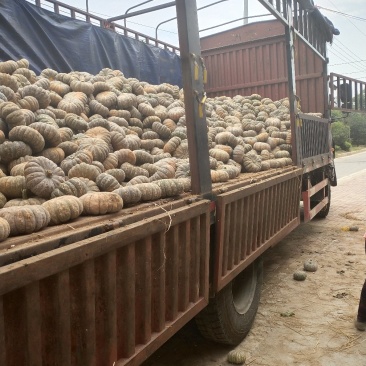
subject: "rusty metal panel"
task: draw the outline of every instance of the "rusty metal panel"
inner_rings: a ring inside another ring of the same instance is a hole
[[[366,113],[366,82],[359,80],[347,77],[347,76],[331,73],[329,82],[331,91],[330,96],[330,105],[332,109],[340,110],[346,112],[361,112]]]
[[[284,26],[278,20],[272,20],[257,23],[253,23],[206,37],[201,39],[202,54],[208,73],[208,82],[206,86],[206,92],[211,97],[223,95],[231,97],[238,95],[250,95],[254,93],[276,100],[288,97],[287,68]],[[296,90],[301,102],[301,110],[306,113],[315,112],[324,114],[327,108],[327,101],[325,101],[324,84],[323,60],[299,38],[295,38],[295,47]]]
[[[0,355],[1,365],[66,365],[138,365],[208,303],[208,270],[210,211],[210,201],[202,200],[114,230],[4,266],[0,268]]]
[[[299,146],[297,160],[297,165],[304,167],[304,173],[327,165],[332,162],[333,159],[331,151],[331,137],[330,133],[331,127],[330,120],[304,114],[299,114],[298,122],[295,127],[299,136]]]
[[[214,283],[213,282],[214,291],[218,291],[231,281],[234,277],[253,261],[269,247],[277,243],[300,223],[300,201],[302,168],[295,168],[281,175],[265,177],[255,183],[218,195],[217,200],[215,260]]]

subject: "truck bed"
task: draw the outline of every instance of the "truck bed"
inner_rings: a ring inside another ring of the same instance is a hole
[[[83,365],[138,365],[207,305],[209,297],[209,261],[214,259],[214,289],[219,290],[239,271],[249,264],[267,248],[274,244],[299,223],[299,206],[301,169],[292,167],[251,174],[243,174],[230,182],[214,185],[215,200],[211,201],[187,194],[174,200],[158,201],[124,209],[122,213],[92,218],[81,218],[67,225],[47,228],[35,234],[12,238],[3,243],[0,256],[0,364],[5,365]],[[210,226],[215,221],[216,240],[210,239]]]

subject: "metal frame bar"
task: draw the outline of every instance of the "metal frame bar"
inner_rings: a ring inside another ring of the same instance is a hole
[[[187,134],[189,149],[189,159],[190,163],[192,194],[212,195],[212,187],[209,162],[208,147],[207,128],[204,104],[205,98],[204,86],[203,81],[204,65],[201,57],[196,0],[181,0],[176,3],[180,49],[181,55],[184,96],[186,115]]]

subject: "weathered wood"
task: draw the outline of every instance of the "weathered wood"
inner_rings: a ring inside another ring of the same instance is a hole
[[[134,224],[128,225],[127,227],[116,229],[111,232],[101,234],[95,237],[86,239],[63,248],[61,248],[23,260],[11,265],[0,268],[0,295],[10,291],[13,289],[59,272],[66,269],[125,245],[133,241],[138,240],[167,228],[178,223],[192,218],[208,210],[209,205],[209,201],[204,200],[173,211],[169,214],[165,213]]]
[[[165,236],[163,232],[153,235],[152,246],[152,314],[152,332],[159,332],[163,330],[165,323],[165,280],[166,258],[166,245]]]
[[[118,358],[127,358],[132,356],[135,351],[135,335],[136,331],[135,318],[135,275],[136,271],[135,260],[135,247],[133,243],[120,249],[117,251],[117,287],[120,291],[117,291],[117,299],[116,303],[117,309],[117,334]]]

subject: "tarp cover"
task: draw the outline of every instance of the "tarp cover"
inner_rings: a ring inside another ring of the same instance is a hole
[[[74,19],[48,11],[23,0],[0,0],[0,61],[18,60],[25,57],[30,63],[30,68],[38,74],[45,68],[51,68],[59,72],[84,71],[96,75],[102,68],[120,69],[126,77],[132,77],[154,84],[159,84],[165,82],[181,86],[181,66],[179,56],[171,52],[119,34],[107,29],[101,28],[84,21]]]

